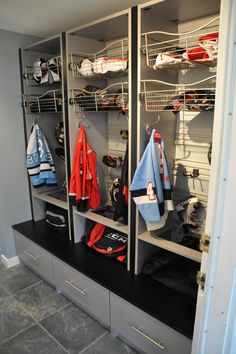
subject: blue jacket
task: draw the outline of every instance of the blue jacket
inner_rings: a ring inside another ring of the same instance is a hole
[[[135,173],[130,187],[131,195],[136,203],[137,207],[147,224],[150,222],[160,222],[166,210],[173,210],[172,193],[171,185],[168,167],[164,149],[164,143],[160,135],[153,129],[148,145],[147,145],[140,162]],[[158,134],[158,140],[156,143],[154,135]]]
[[[44,135],[37,124],[34,124],[29,140],[27,148],[27,167],[28,173],[30,177],[31,182],[34,187],[40,187],[45,184],[51,186],[56,185],[57,181],[55,171],[55,167],[51,153]]]

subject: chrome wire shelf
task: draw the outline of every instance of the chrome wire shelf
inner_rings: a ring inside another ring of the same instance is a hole
[[[60,90],[50,90],[52,91],[48,91],[42,95],[41,96],[23,95],[23,101],[22,103],[26,113],[55,113],[62,112],[62,94]]]
[[[36,67],[34,65],[29,65],[24,67],[23,77],[26,81],[27,86],[38,86],[52,84],[56,82],[61,82],[61,58],[62,57],[58,56],[50,59],[46,62],[46,61],[40,64]]]
[[[129,39],[125,38],[112,42],[105,47],[101,50],[95,53],[74,52],[69,55],[69,62],[70,60],[69,68],[72,72],[73,78],[83,78],[87,77],[92,78],[100,77],[106,75],[106,76],[123,75],[127,75],[128,61],[128,40]]]
[[[140,94],[142,100],[144,100],[145,110],[151,112],[158,111],[156,112],[165,111],[178,112],[183,110],[194,111],[213,111],[215,104],[215,81],[216,75],[211,77],[191,84],[172,84],[157,80],[141,80],[142,90]],[[154,87],[158,87],[155,90]]]
[[[142,39],[141,51],[146,57],[146,62],[147,66],[153,68],[154,70],[163,69],[182,69],[194,67],[201,65],[213,67],[217,65],[218,46],[219,26],[219,16],[204,25],[194,30],[183,33],[174,33],[159,31],[146,32],[141,35]]]
[[[78,113],[87,111],[91,112],[106,111],[118,110],[119,111],[128,111],[128,82],[123,82],[121,83],[117,83],[109,86],[103,89],[99,89],[95,91],[90,91],[83,89],[71,89],[71,97],[69,101],[71,105],[73,105],[75,113]]]

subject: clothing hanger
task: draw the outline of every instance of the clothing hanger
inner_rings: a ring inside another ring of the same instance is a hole
[[[145,127],[146,129],[147,134],[151,135],[149,134],[151,134],[150,127],[156,124],[160,121],[161,118],[159,114],[157,120],[149,124],[150,123],[146,123]]]

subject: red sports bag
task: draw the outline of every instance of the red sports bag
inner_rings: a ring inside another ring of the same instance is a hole
[[[84,236],[82,239],[88,246],[98,252],[103,254],[108,257],[114,258],[121,262],[125,262],[127,255],[127,241],[128,243],[127,235],[124,234],[98,223],[96,223],[88,236]]]

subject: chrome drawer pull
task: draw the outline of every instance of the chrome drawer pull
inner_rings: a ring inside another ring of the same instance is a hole
[[[29,251],[25,250],[23,250],[25,254],[32,258],[35,262],[36,261],[38,260],[38,257],[32,255]]]
[[[165,348],[161,343],[157,342],[145,334],[139,329],[133,326],[130,326],[131,329],[139,334],[144,337],[155,345],[157,346],[163,350],[165,350]]]
[[[78,292],[80,293],[78,294],[85,295],[83,296],[87,295],[86,293],[86,289],[83,290],[79,288],[73,284],[73,281],[71,281],[65,280],[65,283],[69,285]]]

